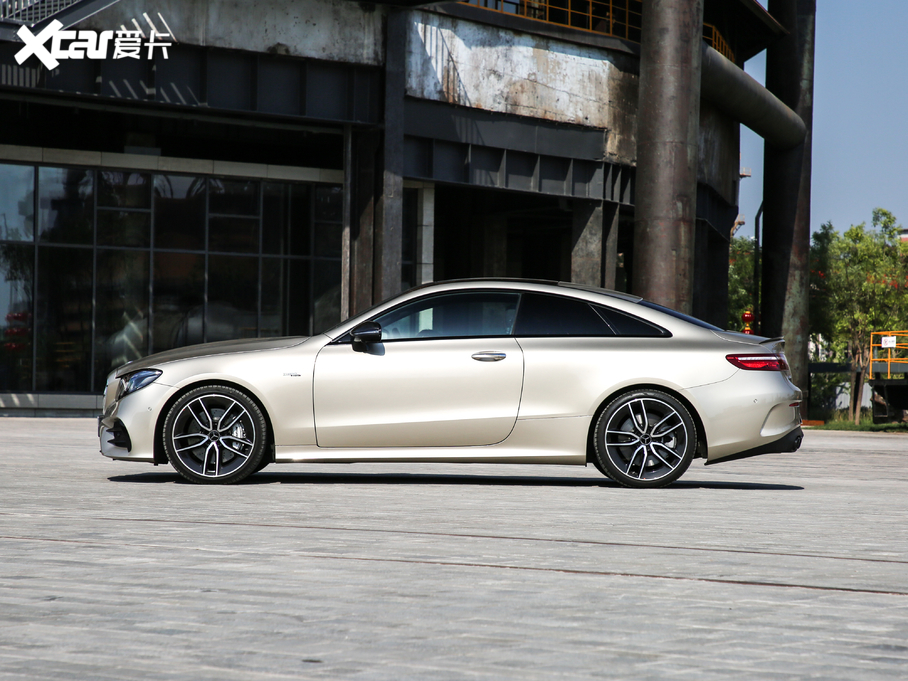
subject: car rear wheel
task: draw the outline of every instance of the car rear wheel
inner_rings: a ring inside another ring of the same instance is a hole
[[[225,484],[239,482],[259,469],[265,452],[267,424],[261,410],[245,393],[228,386],[213,385],[196,388],[182,396],[168,412],[164,426],[164,445],[169,461],[181,475],[192,482],[211,484]]]
[[[675,398],[663,392],[654,390],[636,390],[621,395],[611,402],[600,415],[595,430],[595,454],[606,475],[622,485],[639,488],[664,486],[678,479],[689,468],[697,443],[696,429],[687,408]]]

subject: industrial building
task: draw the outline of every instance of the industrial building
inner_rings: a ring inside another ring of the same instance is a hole
[[[728,242],[737,212],[740,124],[759,132],[787,169],[806,156],[809,209],[809,119],[783,91],[776,97],[743,72],[744,62],[766,49],[784,48],[774,74],[797,73],[805,32],[791,26],[814,12],[804,0],[777,0],[778,10],[753,0],[475,0],[465,2],[282,0],[242,3],[224,0],[2,0],[0,15],[0,414],[93,409],[107,372],[126,361],[180,345],[232,338],[313,334],[416,284],[443,279],[494,276],[566,280],[631,291],[722,325],[726,317]],[[765,209],[767,259],[776,248],[786,264],[794,248],[772,235],[797,231],[804,204],[795,202]],[[764,290],[767,323],[780,305],[798,314],[782,283],[781,293]]]

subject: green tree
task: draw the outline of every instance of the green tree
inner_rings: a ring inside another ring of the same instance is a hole
[[[751,237],[732,237],[729,248],[729,272],[728,285],[729,289],[727,329],[739,331],[743,329],[742,314],[747,310],[753,311],[754,305],[754,258],[755,242]]]
[[[873,211],[872,226],[869,230],[864,223],[851,227],[840,236],[828,222],[814,236],[811,254],[811,332],[818,337],[829,337],[825,342],[833,353],[840,352],[850,357],[852,364],[850,417],[857,423],[860,418],[860,401],[865,377],[870,368],[870,332],[902,328],[908,318],[908,296],[905,291],[908,280],[908,242],[901,242],[895,215],[878,207]]]

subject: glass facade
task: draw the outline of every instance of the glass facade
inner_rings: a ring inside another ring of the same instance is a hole
[[[324,330],[340,321],[341,247],[343,190],[342,186],[99,169],[0,164],[0,392],[56,391],[98,393],[110,369],[149,354],[189,344],[239,338],[313,334]]]

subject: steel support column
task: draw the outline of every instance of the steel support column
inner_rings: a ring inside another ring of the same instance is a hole
[[[643,0],[638,120],[634,242],[633,293],[687,313],[691,313],[697,186],[697,176],[703,0]]]
[[[375,241],[375,257],[373,302],[378,303],[399,293],[401,289],[401,275],[403,216],[404,118],[404,101],[406,81],[406,46],[409,15],[406,11],[392,11],[387,15],[385,62],[385,88],[382,190],[378,199]]]
[[[784,151],[766,143],[764,164],[763,301],[762,335],[784,337],[795,383],[806,391],[808,372],[808,310],[812,115],[816,0],[769,0],[769,13],[791,33],[767,49],[766,87],[801,117],[807,128],[806,137],[800,145]]]

